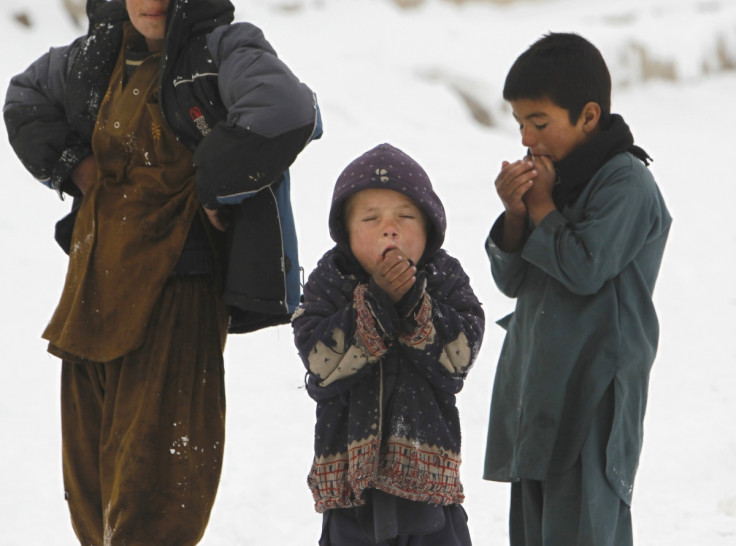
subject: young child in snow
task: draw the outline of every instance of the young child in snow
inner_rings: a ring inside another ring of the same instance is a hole
[[[317,511],[324,514],[320,546],[411,544],[470,545],[466,514],[460,505],[465,496],[459,479],[460,451],[460,425],[455,399],[480,347],[484,330],[484,313],[459,262],[441,249],[446,225],[445,211],[422,167],[396,147],[382,143],[347,165],[335,185],[328,225],[336,246],[322,257],[304,289],[304,302],[292,318],[296,344],[308,372],[307,389],[317,404],[314,462],[308,479]]]
[[[658,341],[658,321],[651,298],[672,220],[651,174],[646,167],[649,156],[634,144],[632,134],[621,116],[610,113],[611,76],[598,49],[577,34],[550,34],[541,38],[517,59],[507,75],[503,93],[519,125],[527,156],[512,163],[504,161],[494,185],[505,208],[485,243],[495,281],[502,293],[517,300],[515,312],[500,323],[507,329],[493,388],[484,478],[511,482],[510,543],[514,546],[628,545],[633,543],[630,512],[633,485],[642,443],[642,430],[649,376]]]

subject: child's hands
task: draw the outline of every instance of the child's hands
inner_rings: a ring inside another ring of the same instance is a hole
[[[495,181],[496,190],[505,208],[503,230],[501,240],[496,242],[503,251],[514,252],[520,249],[525,240],[528,210],[524,197],[533,185],[533,180],[537,173],[532,161],[528,157],[513,163],[503,161],[501,171]]]
[[[392,302],[397,303],[408,291],[416,281],[416,275],[417,269],[414,263],[408,258],[397,248],[392,248],[385,253],[382,261],[372,276],[377,285],[388,294]]]
[[[522,198],[526,205],[529,215],[536,226],[541,220],[552,210],[556,208],[552,199],[552,193],[556,179],[556,172],[553,164],[549,157],[545,156],[535,156],[532,158],[527,158],[533,160],[534,170],[537,174],[533,179],[532,185],[525,193]]]
[[[503,204],[506,211],[506,215],[521,218],[525,218],[528,213],[527,206],[523,198],[525,194],[529,191],[533,184],[532,180],[537,176],[537,172],[532,161],[528,158],[511,163],[507,161],[503,161],[501,170],[495,181],[495,185],[497,193]]]
[[[541,200],[548,196],[550,199],[556,178],[556,172],[552,161],[546,156],[534,156],[533,158],[528,156],[525,160],[532,161],[537,175],[534,177],[532,185],[525,194],[523,199],[527,204]]]

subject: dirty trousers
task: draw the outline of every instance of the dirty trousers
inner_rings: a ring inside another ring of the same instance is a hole
[[[209,277],[175,277],[169,280],[151,317],[144,344],[132,353],[107,363],[81,363],[63,362],[61,386],[63,471],[65,492],[75,533],[83,546],[192,545],[200,541],[206,527],[219,483],[224,445],[225,403],[222,351],[225,338],[224,311]]]

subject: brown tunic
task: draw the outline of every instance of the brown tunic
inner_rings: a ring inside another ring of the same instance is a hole
[[[164,121],[158,99],[159,55],[149,56],[133,74],[124,88],[125,50],[135,35],[132,26],[127,26],[123,46],[100,109],[92,141],[93,152],[98,166],[98,180],[85,194],[75,225],[68,271],[60,302],[43,336],[50,342],[49,352],[61,357],[106,362],[127,354],[142,344],[150,314],[166,280],[172,273],[199,205],[194,185],[194,170],[191,153],[176,137]]]

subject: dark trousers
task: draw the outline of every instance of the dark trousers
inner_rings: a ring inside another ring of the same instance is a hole
[[[150,319],[147,337],[142,347],[123,357],[107,363],[62,363],[62,438],[64,487],[74,529],[82,545],[194,545],[202,538],[218,488],[224,445],[225,404],[222,350],[225,337],[224,311],[210,279],[204,277],[176,277],[168,282]]]
[[[472,546],[467,523],[467,516],[461,505],[452,505],[443,507],[445,525],[440,530],[427,534],[401,534],[390,540],[376,542],[362,529],[355,511],[351,509],[336,509],[330,510],[323,515],[323,529],[322,536],[319,542],[319,546]]]
[[[606,462],[605,447],[610,432],[613,413],[613,391],[609,388],[599,406],[578,460],[574,466],[564,473],[552,474],[544,481],[522,480],[511,485],[510,546],[631,546],[633,542],[630,509],[611,488],[605,474]]]

